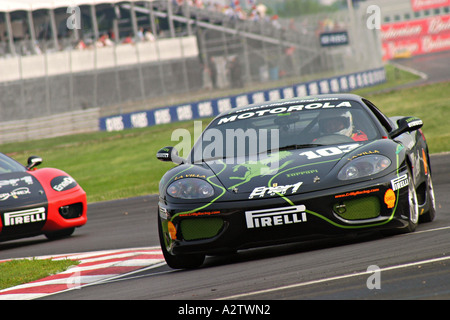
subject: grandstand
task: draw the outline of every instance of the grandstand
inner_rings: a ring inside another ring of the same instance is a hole
[[[183,1],[152,1],[82,0],[44,1],[20,0],[6,0],[0,2],[0,12],[3,16],[0,20],[0,38],[2,47],[0,52],[1,56],[18,55],[25,55],[77,48],[80,42],[84,42],[84,46],[94,45],[104,35],[108,35],[111,41],[116,44],[124,43],[131,35],[132,41],[136,41],[147,32],[152,34],[150,39],[174,37],[193,34],[193,26],[217,30],[235,35],[237,31],[234,24],[230,27],[228,22],[243,21],[234,10],[231,15],[222,7],[212,6],[206,7],[202,5],[198,7]],[[275,29],[270,24],[259,25],[250,32],[244,32],[240,34],[246,37],[279,44],[279,39],[273,39],[274,34],[269,33],[270,39],[260,34],[262,30]],[[73,22],[72,28],[68,25]],[[249,26],[239,26],[245,28]]]

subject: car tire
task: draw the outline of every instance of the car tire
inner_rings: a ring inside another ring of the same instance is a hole
[[[56,240],[68,237],[72,235],[74,233],[75,229],[76,228],[67,228],[69,229],[65,229],[47,233],[45,233],[45,236],[50,240]]]
[[[428,174],[427,179],[426,188],[427,186],[426,199],[428,207],[428,211],[424,212],[420,217],[420,222],[430,222],[434,220],[436,212],[435,196],[434,191],[431,174]]]
[[[414,232],[419,222],[419,208],[417,195],[412,175],[411,170],[408,170],[409,183],[408,186],[408,212],[409,210],[408,224],[406,228],[404,230],[405,233]]]
[[[192,269],[200,267],[203,263],[205,259],[205,254],[183,254],[173,255],[167,251],[166,244],[164,238],[164,233],[162,229],[161,220],[162,219],[158,218],[158,230],[161,249],[166,262],[168,266],[174,269]]]

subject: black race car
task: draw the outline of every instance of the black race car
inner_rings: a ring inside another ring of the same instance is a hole
[[[179,165],[168,171],[160,181],[158,223],[161,246],[167,263],[171,268],[193,268],[204,263],[205,255],[229,252],[252,247],[296,241],[313,237],[322,237],[347,233],[358,233],[376,229],[386,233],[413,232],[420,221],[432,221],[435,215],[435,204],[428,147],[422,129],[423,121],[414,117],[386,117],[369,101],[357,95],[335,94],[290,99],[236,108],[219,115],[207,126],[186,159],[182,159],[174,147],[166,147],[158,151],[157,158],[163,161],[173,161]]]

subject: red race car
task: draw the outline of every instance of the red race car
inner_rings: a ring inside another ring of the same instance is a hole
[[[44,234],[48,239],[53,240],[69,236],[74,232],[75,228],[83,226],[87,221],[87,208],[86,193],[71,176],[61,170],[50,168],[35,169],[42,161],[41,157],[32,156],[28,158],[28,163],[26,167],[0,152],[0,241],[4,241]]]

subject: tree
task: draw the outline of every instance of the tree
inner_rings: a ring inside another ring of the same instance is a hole
[[[321,4],[318,0],[284,0],[284,6],[280,7],[279,11],[279,15],[283,17],[291,17],[310,14],[315,14],[323,12],[332,12],[336,11],[340,8],[342,4],[342,0],[337,1],[331,5],[325,5]]]

